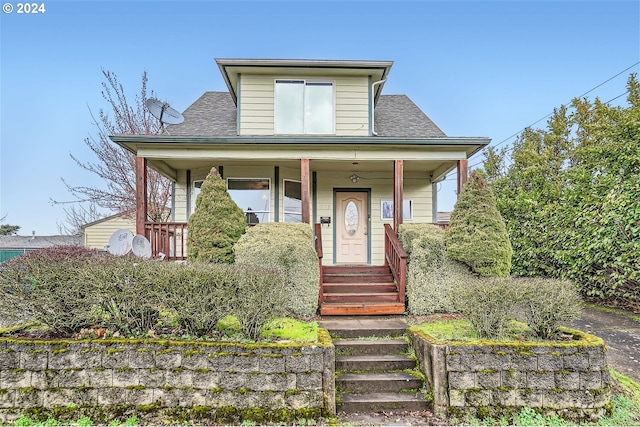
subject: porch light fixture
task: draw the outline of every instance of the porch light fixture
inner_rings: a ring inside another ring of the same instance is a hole
[[[350,179],[353,183],[357,183],[360,179],[360,177],[358,175],[354,174],[349,177]]]

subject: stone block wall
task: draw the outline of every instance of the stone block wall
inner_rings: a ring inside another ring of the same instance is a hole
[[[577,331],[568,331],[575,339],[564,342],[480,342],[472,343],[439,341],[413,328],[410,335],[418,359],[434,397],[434,410],[441,415],[472,415],[482,418],[506,415],[525,407],[533,408],[547,415],[555,414],[570,420],[595,419],[603,415],[610,401],[610,376],[606,359],[606,346],[602,340],[594,336]]]
[[[201,420],[212,422],[231,422],[245,414],[252,414],[255,421],[281,420],[301,414],[335,415],[334,373],[335,357],[333,345],[327,331],[320,329],[321,340],[319,345],[271,344],[241,344],[204,342],[99,340],[67,341],[51,341],[0,339],[0,424],[9,423],[22,413],[55,412],[55,408],[85,408],[84,414],[91,413],[90,408],[97,408],[108,418],[108,407],[131,413],[152,412],[162,414],[182,412],[196,409]]]

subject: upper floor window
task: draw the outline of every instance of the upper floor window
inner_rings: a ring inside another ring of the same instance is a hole
[[[335,133],[334,83],[330,82],[319,82],[300,80],[275,80],[275,89],[274,130],[276,134],[331,134]]]

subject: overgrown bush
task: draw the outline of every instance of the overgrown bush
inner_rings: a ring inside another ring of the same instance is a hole
[[[103,256],[77,248],[65,249],[57,248],[18,257],[2,265],[0,273],[0,317],[12,321],[33,320],[49,327],[53,333],[76,334],[86,330],[103,330],[122,335],[139,337],[162,332],[175,335],[208,336],[214,334],[215,326],[219,319],[228,314],[236,314],[246,333],[254,339],[265,324],[282,313],[284,305],[282,288],[284,282],[277,273],[259,268],[209,263],[191,263],[183,264],[144,260],[132,257]]]
[[[520,296],[517,305],[517,317],[532,328],[540,338],[550,338],[556,334],[559,326],[580,318],[582,310],[582,301],[577,287],[570,282],[552,279],[532,278],[521,278],[513,280],[513,284],[520,289]]]
[[[258,340],[265,325],[274,319],[285,314],[287,304],[291,298],[290,291],[288,284],[276,271],[248,265],[238,265],[234,266],[234,278],[235,292],[228,293],[229,299],[228,303],[231,308],[232,312],[239,322],[245,335],[252,339]]]
[[[411,314],[418,315],[431,314],[435,312],[450,312],[454,311],[450,295],[451,290],[467,282],[475,279],[466,266],[452,259],[447,255],[445,247],[445,232],[440,227],[429,224],[401,224],[399,231],[399,238],[403,246],[409,255],[407,273],[407,289],[408,309]]]
[[[452,302],[456,310],[463,314],[476,331],[479,338],[499,338],[505,335],[508,322],[514,318],[514,310],[521,294],[518,288],[513,286],[513,282],[508,278],[484,278],[469,282],[452,290]]]
[[[509,277],[511,268],[512,249],[505,224],[497,208],[495,196],[487,186],[481,175],[474,171],[459,196],[451,216],[449,227],[446,233],[446,245],[449,256],[468,265],[473,271],[482,276],[489,277]]]
[[[90,277],[86,277],[86,267],[105,257],[97,251],[75,246],[60,246],[29,252],[3,263],[0,267],[0,316],[4,321],[17,322],[32,320],[41,322],[56,330],[67,333],[92,325],[96,319],[96,313],[90,309],[98,304],[100,295],[91,291],[93,284]]]
[[[259,267],[278,272],[286,284],[288,298],[284,306],[288,312],[301,316],[310,316],[316,313],[318,304],[319,284],[319,267],[318,258],[314,248],[311,229],[308,224],[294,223],[262,223],[250,228],[239,240],[234,247],[236,264]]]
[[[196,209],[190,217],[188,221],[187,250],[187,256],[190,261],[196,261],[222,263],[234,263],[233,246],[246,231],[246,219],[242,210],[231,198],[227,191],[225,182],[213,167],[201,186],[201,190],[196,200]]]

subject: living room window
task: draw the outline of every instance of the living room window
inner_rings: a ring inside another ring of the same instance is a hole
[[[288,180],[284,179],[284,189],[283,210],[284,216],[283,218],[284,222],[302,222],[302,210],[301,187],[301,181]]]
[[[275,80],[274,130],[276,134],[331,134],[335,133],[334,83],[330,82],[324,82],[300,80]]]
[[[228,192],[237,205],[243,210],[247,219],[247,223],[251,225],[270,221],[270,180],[267,178],[227,178],[227,184]]]

